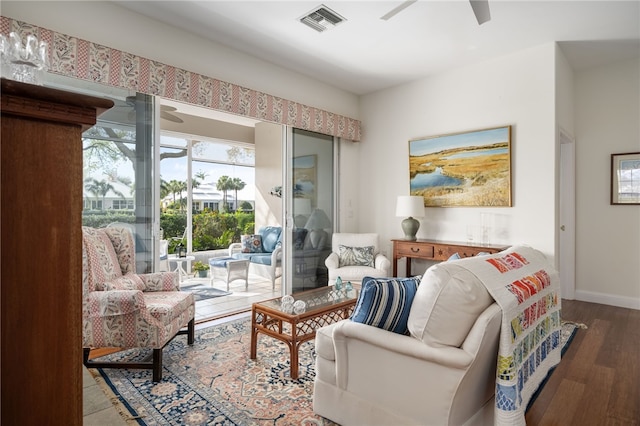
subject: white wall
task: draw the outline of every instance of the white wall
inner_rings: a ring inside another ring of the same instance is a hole
[[[283,149],[282,145],[283,135],[283,126],[272,123],[258,123],[255,128],[256,141],[255,178],[256,191],[255,196],[255,231],[266,225],[275,226],[282,226],[281,220],[282,214],[282,199],[270,194],[271,189],[282,184],[282,165]]]
[[[433,238],[458,241],[467,241],[466,225],[479,225],[481,213],[490,213],[503,229],[499,234],[494,229],[490,236],[490,243],[525,243],[537,248],[553,258],[555,251],[556,189],[554,172],[556,159],[554,98],[555,44],[547,44],[476,65],[456,70],[362,97],[361,108],[363,135],[359,153],[359,190],[357,227],[349,230],[379,232],[382,244],[390,251],[390,239],[402,236],[400,225],[402,218],[395,218],[396,196],[409,194],[408,141],[415,138],[508,125],[512,125],[512,182],[513,206],[504,208],[426,208],[417,238]]]
[[[2,0],[1,15],[86,40],[225,81],[353,118],[358,119],[358,101],[357,96],[265,61],[247,55],[143,16],[110,2],[86,1],[8,1]]]
[[[640,152],[640,62],[636,59],[577,73],[575,79],[575,102],[577,185],[577,248],[576,295],[577,299],[640,309],[640,205],[610,205],[611,153]]]

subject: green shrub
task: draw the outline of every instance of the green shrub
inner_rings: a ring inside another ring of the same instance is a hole
[[[168,212],[160,214],[160,226],[163,231],[163,235],[165,239],[175,238],[173,237],[181,238],[184,234],[186,227],[187,215],[183,212]]]
[[[82,224],[89,227],[98,228],[106,227],[109,224],[115,222],[131,223],[131,224],[135,223],[135,214],[132,212],[121,212],[119,211],[115,212],[112,210],[103,211],[97,210],[99,211],[83,211],[82,216]]]

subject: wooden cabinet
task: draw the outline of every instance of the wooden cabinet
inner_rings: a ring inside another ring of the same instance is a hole
[[[9,425],[82,424],[82,345],[81,322],[82,294],[81,223],[82,201],[82,131],[94,125],[98,114],[113,106],[113,101],[2,79],[1,84],[0,194],[1,218],[0,266],[1,344],[1,423]]]
[[[411,259],[419,259],[437,261],[444,261],[448,259],[457,252],[460,257],[472,257],[482,252],[495,253],[508,248],[508,246],[492,245],[480,245],[464,243],[433,240],[419,239],[414,241],[398,239],[393,239],[393,277],[397,276],[397,268],[398,260],[402,258],[406,258],[406,269],[409,274],[411,270]]]

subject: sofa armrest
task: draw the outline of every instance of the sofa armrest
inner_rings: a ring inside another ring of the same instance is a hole
[[[144,291],[154,292],[155,291],[179,291],[179,277],[177,272],[155,272],[157,273],[140,274],[138,275],[144,283],[145,287]]]
[[[391,266],[391,263],[387,257],[380,253],[379,253],[375,256],[374,260],[374,264],[376,269],[386,271],[388,276],[389,275]]]
[[[235,253],[237,252],[241,252],[242,250],[242,243],[233,243],[229,245],[228,250],[228,255],[231,256]]]
[[[278,245],[271,254],[271,264],[273,268],[274,268],[278,266],[278,261],[280,261],[282,257],[282,249],[281,245]]]
[[[94,291],[89,293],[88,298],[88,314],[89,318],[97,318],[115,316],[127,315],[146,307],[142,291],[138,290],[114,290],[110,291]]]
[[[329,254],[329,255],[325,260],[325,266],[330,269],[337,269],[339,266],[339,257],[337,253],[333,252]]]

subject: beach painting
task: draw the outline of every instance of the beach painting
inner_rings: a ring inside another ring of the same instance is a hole
[[[511,206],[511,126],[438,136],[421,138],[409,141],[410,194],[424,197],[425,206],[455,207],[460,206],[504,207]]]

